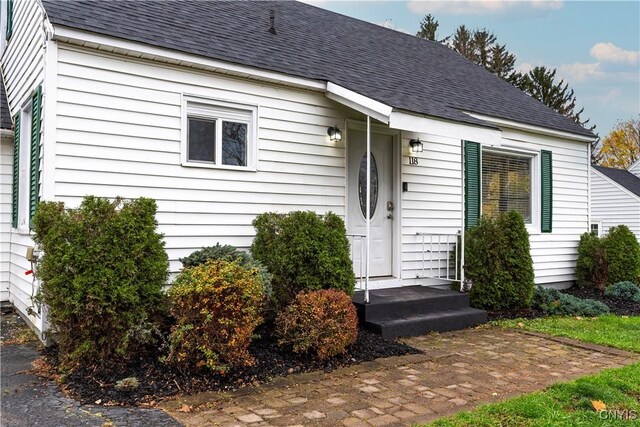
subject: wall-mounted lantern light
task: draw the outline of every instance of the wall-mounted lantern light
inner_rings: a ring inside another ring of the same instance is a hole
[[[327,131],[331,141],[337,142],[342,140],[342,132],[338,127],[336,124],[334,127],[329,127]]]
[[[418,139],[411,139],[409,142],[412,154],[420,153],[423,152],[423,143]]]

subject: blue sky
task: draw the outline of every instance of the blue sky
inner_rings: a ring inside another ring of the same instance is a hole
[[[640,111],[640,1],[577,1],[545,0],[523,1],[486,0],[432,1],[352,1],[306,0],[311,4],[340,13],[414,34],[418,29],[421,18],[431,12],[440,22],[439,37],[450,35],[461,23],[473,28],[485,28],[494,32],[500,44],[506,44],[508,49],[517,56],[517,68],[525,71],[536,65],[544,65],[558,69],[558,75],[566,80],[575,91],[578,105],[585,108],[582,117],[591,119],[601,137],[605,136],[619,120],[638,118]]]

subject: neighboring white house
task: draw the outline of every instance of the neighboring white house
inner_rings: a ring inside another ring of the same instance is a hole
[[[629,227],[636,236],[640,240],[640,179],[637,175],[640,171],[636,163],[627,170],[596,166],[592,166],[591,175],[591,230],[599,235],[605,235],[611,227],[623,224]]]
[[[3,0],[2,7],[0,62],[9,105],[1,117],[12,116],[19,156],[13,167],[13,189],[4,182],[9,150],[3,139],[3,225],[13,195],[9,244],[3,227],[2,261],[9,259],[9,300],[41,331],[44,319],[30,299],[33,290],[24,253],[31,244],[29,220],[41,200],[57,200],[76,207],[85,195],[156,198],[159,208],[158,219],[174,274],[181,268],[178,259],[200,248],[218,242],[249,248],[254,234],[251,222],[257,214],[267,211],[313,210],[320,213],[332,211],[343,217],[354,242],[354,269],[360,276],[362,245],[369,221],[371,287],[442,283],[453,274],[446,272],[451,244],[463,228],[474,225],[479,217],[515,208],[527,219],[537,284],[569,287],[575,279],[576,248],[580,235],[589,229],[589,146],[596,136],[442,45],[297,2],[179,2],[143,2]],[[369,193],[370,221],[365,218]],[[367,185],[367,161],[372,174]]]

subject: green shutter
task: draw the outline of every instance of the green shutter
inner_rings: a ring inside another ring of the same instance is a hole
[[[40,140],[41,118],[41,102],[42,98],[40,85],[33,94],[31,103],[32,109],[31,131],[30,152],[30,175],[29,198],[29,219],[32,219],[39,201],[40,173],[39,169],[40,165]]]
[[[552,152],[543,150],[541,152],[541,232],[552,232],[553,200]]]
[[[13,166],[12,189],[12,227],[16,229],[18,224],[19,194],[19,170],[20,148],[20,113],[17,113],[14,119],[14,133],[13,156]]]
[[[481,147],[479,143],[468,141],[464,141],[464,179],[465,191],[464,195],[465,207],[465,228],[470,228],[476,225],[480,217],[481,190],[480,185],[481,181],[480,177],[481,169]]]
[[[11,37],[13,28],[13,19],[14,5],[14,1],[12,0],[7,0],[7,20],[6,35],[6,39],[9,39]]]

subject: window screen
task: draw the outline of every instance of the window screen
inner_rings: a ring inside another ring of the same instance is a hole
[[[531,223],[531,158],[504,154],[487,151],[482,152],[482,216],[495,217],[499,214],[511,210],[515,210],[523,216],[526,223]]]
[[[188,161],[210,162],[215,163],[215,143],[216,139],[215,135],[216,131],[216,123],[212,120],[208,120],[189,118],[188,137]]]

